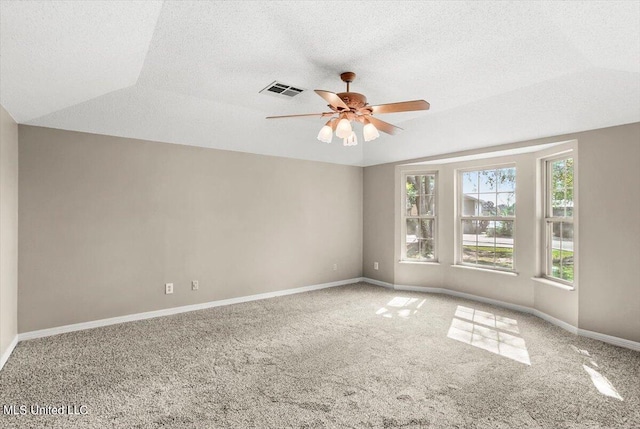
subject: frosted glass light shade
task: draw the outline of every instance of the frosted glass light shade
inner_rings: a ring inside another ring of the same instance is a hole
[[[358,144],[357,142],[357,138],[356,134],[352,131],[350,135],[347,137],[343,139],[343,145],[346,146],[354,146]]]
[[[363,127],[363,131],[364,141],[366,142],[374,140],[380,136],[380,135],[377,129],[373,124],[369,123],[368,123]]]
[[[326,125],[321,128],[321,129],[317,137],[321,142],[330,143],[331,143],[332,139],[332,129],[330,126]]]
[[[336,128],[336,136],[340,138],[348,138],[353,131],[349,120],[344,118],[339,121],[339,122]]]

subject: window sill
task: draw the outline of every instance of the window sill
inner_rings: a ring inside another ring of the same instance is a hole
[[[554,287],[564,290],[569,291],[573,291],[575,290],[575,286],[566,285],[566,284],[554,281],[546,278],[540,277],[532,277],[531,279],[536,282]]]
[[[435,261],[412,261],[404,260],[400,260],[397,262],[401,264],[416,265],[437,265],[435,266],[441,265],[439,262]]]
[[[518,276],[519,274],[520,273],[510,271],[498,270],[483,268],[471,266],[462,265],[458,264],[451,265],[452,268],[456,268],[468,270],[478,271],[498,274],[512,276]]]

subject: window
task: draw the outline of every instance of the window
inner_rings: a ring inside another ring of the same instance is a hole
[[[436,261],[436,244],[435,240],[436,222],[436,173],[422,174],[414,174],[408,173],[403,175],[402,204],[402,233],[400,237],[404,237],[402,248],[402,261]]]
[[[516,166],[505,166],[505,167],[459,172],[459,244],[458,262],[463,265],[469,265],[500,270],[515,271],[514,258],[515,243],[514,239],[515,225],[516,189]]]
[[[573,284],[574,274],[574,244],[573,240],[574,232],[574,165],[573,158],[565,156],[561,158],[549,159],[545,161],[545,216],[544,220],[545,240],[545,277],[560,281],[569,284]]]

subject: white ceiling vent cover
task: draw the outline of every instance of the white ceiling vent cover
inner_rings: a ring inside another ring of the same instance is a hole
[[[299,88],[284,84],[278,81],[274,81],[266,87],[258,92],[260,93],[273,95],[282,98],[291,98],[297,96],[305,90]]]

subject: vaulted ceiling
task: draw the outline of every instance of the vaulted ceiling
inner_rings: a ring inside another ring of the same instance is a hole
[[[19,123],[173,143],[356,165],[369,165],[640,121],[640,2],[422,2],[182,1],[2,1],[0,8],[0,102]],[[326,103],[311,90],[319,88],[340,93],[345,88],[338,75],[345,70],[358,73],[351,90],[365,94],[372,105],[420,98],[431,102],[431,111],[379,116],[405,129],[404,133],[345,148],[336,138],[330,145],[315,139],[325,120],[317,118],[266,120],[265,115],[324,112]],[[307,90],[295,98],[283,99],[258,92],[275,80]]]

